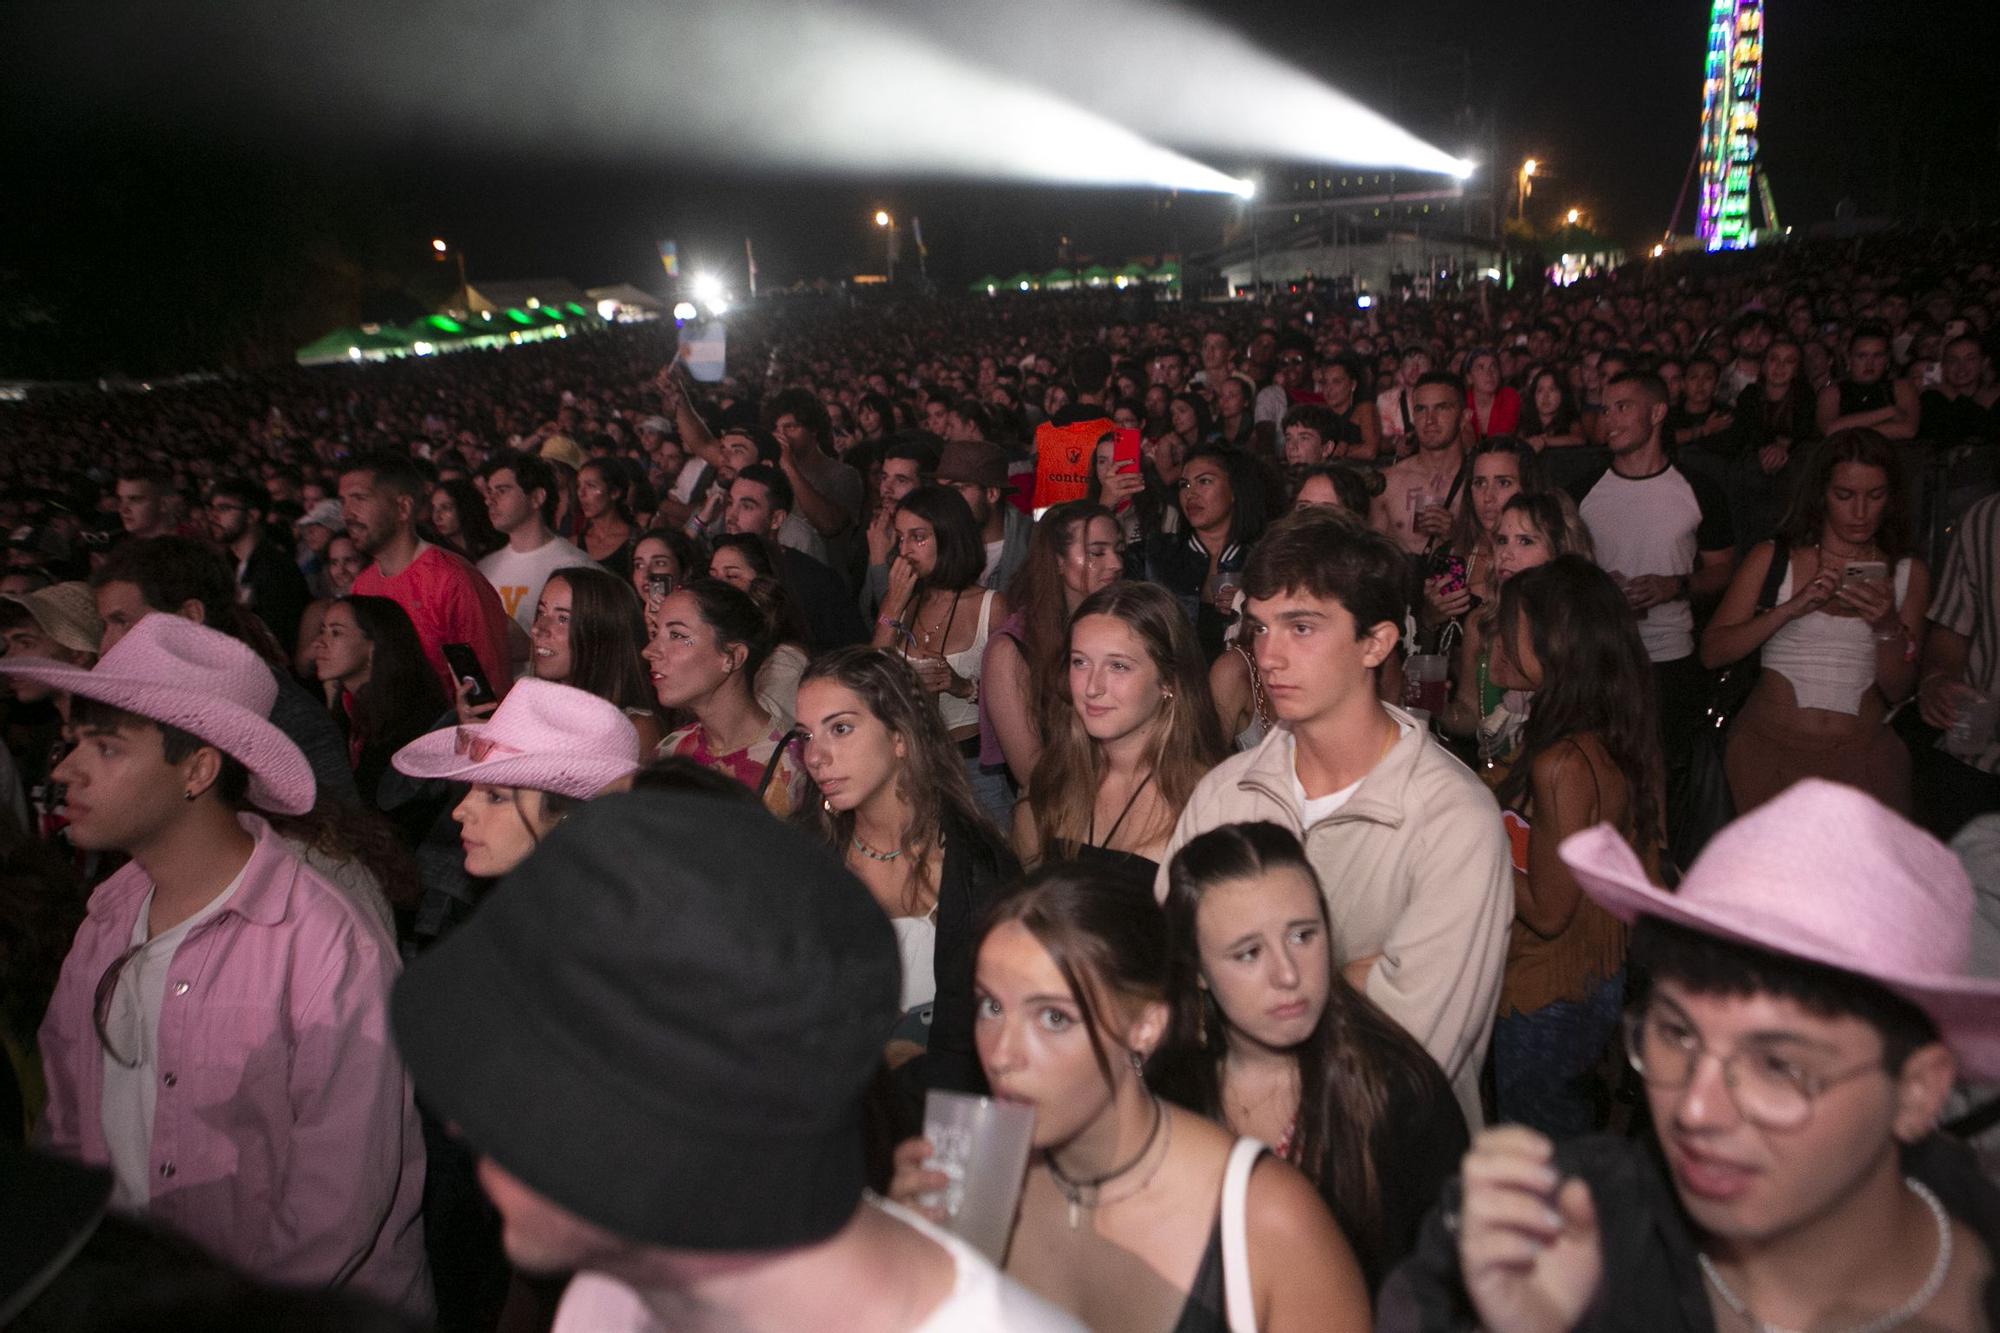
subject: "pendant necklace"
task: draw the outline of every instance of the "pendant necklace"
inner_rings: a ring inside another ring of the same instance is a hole
[[[1044,1155],[1052,1178],[1067,1202],[1067,1221],[1072,1230],[1079,1228],[1084,1210],[1094,1211],[1102,1205],[1120,1202],[1136,1196],[1149,1186],[1167,1154],[1163,1151],[1160,1157],[1132,1189],[1106,1199],[1101,1192],[1104,1186],[1135,1170],[1152,1152],[1156,1139],[1170,1147],[1171,1123],[1160,1100],[1153,1098],[1154,1121],[1142,1146],[1130,1160],[1103,1175],[1083,1180],[1073,1180],[1062,1171],[1052,1152]]]

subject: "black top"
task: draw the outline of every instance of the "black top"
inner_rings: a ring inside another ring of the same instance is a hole
[[[297,650],[300,623],[311,597],[304,577],[292,555],[273,541],[267,539],[257,542],[236,581],[244,605],[259,617],[287,655]]]
[[[1929,389],[1921,395],[1919,437],[1938,444],[1993,443],[2000,440],[2000,406],[1983,408],[1972,394],[1951,398],[1936,389]]]
[[[815,655],[851,644],[865,643],[869,636],[848,586],[832,567],[806,553],[787,546],[779,546],[782,578],[804,621],[811,653]]]
[[[1065,859],[1085,864],[1107,871],[1120,878],[1128,878],[1148,896],[1152,895],[1160,863],[1137,853],[1088,844],[1082,844],[1070,849]]]
[[[1184,1307],[1171,1333],[1230,1333],[1227,1317],[1227,1303],[1224,1279],[1221,1222],[1219,1211]]]
[[[941,824],[945,851],[938,892],[936,942],[934,948],[935,1001],[926,1054],[909,1061],[898,1073],[929,1088],[976,1093],[986,1092],[986,1083],[974,1045],[973,969],[976,932],[997,887],[1019,875],[1021,868],[1014,854],[986,825],[969,823],[947,809]]]
[[[1891,382],[1886,378],[1865,384],[1849,380],[1837,381],[1839,414],[1843,416],[1890,407],[1894,405],[1894,390]]]
[[[1591,1190],[1600,1227],[1603,1261],[1600,1294],[1576,1326],[1575,1333],[1713,1333],[1714,1325],[1691,1229],[1652,1140],[1643,1143],[1599,1134],[1556,1145],[1556,1162],[1563,1174],[1583,1179]],[[1456,1221],[1461,1201],[1460,1181],[1453,1180],[1423,1226],[1416,1252],[1390,1275],[1377,1307],[1376,1333],[1467,1333],[1479,1325],[1460,1279],[1457,1238],[1446,1218]],[[1974,1158],[1962,1144],[1939,1134],[1902,1151],[1902,1170],[1934,1191],[1952,1216],[1978,1234],[1991,1254],[2000,1254],[2000,1189],[1982,1175]],[[1988,1325],[2000,1328],[2000,1276],[1988,1279],[1981,1303]]]
[[[1174,594],[1194,625],[1206,662],[1212,662],[1222,651],[1229,622],[1202,593],[1208,576],[1210,554],[1195,532],[1157,533],[1147,540],[1146,577]],[[1215,564],[1218,576],[1240,572],[1247,562],[1251,544],[1232,540]]]

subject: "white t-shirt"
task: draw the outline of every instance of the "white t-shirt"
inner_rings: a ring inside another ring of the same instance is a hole
[[[991,587],[990,581],[1003,555],[1005,547],[1005,538],[984,543],[985,561],[979,582],[982,586]]]
[[[1571,493],[1592,538],[1600,568],[1625,578],[1646,575],[1689,576],[1698,566],[1698,553],[1733,547],[1734,541],[1726,495],[1701,473],[1685,472],[1670,464],[1657,473],[1638,478],[1624,476],[1609,468],[1572,486]],[[1651,606],[1636,623],[1650,660],[1659,664],[1689,657],[1695,650],[1693,609],[1684,598]]]
[[[197,925],[217,914],[241,884],[241,871],[210,903],[176,926],[149,940],[147,930],[153,894],[148,891],[135,921],[130,944],[143,947],[123,967],[109,1006],[105,1026],[125,1056],[137,1056],[137,1065],[128,1069],[107,1050],[102,1053],[103,1075],[99,1112],[115,1184],[109,1207],[125,1213],[143,1213],[149,1205],[152,1174],[150,1167],[151,1136],[159,1083],[157,1036],[170,966],[180,944]]]
[[[517,552],[510,546],[503,547],[480,560],[477,567],[495,588],[507,613],[514,618],[524,632],[531,631],[539,598],[548,576],[561,569],[582,565],[592,567],[595,563],[585,552],[561,537],[554,537],[542,546],[526,553]]]
[[[891,1202],[870,1196],[868,1203],[944,1248],[954,1261],[956,1276],[952,1291],[911,1333],[1084,1333],[1081,1323],[1000,1273],[986,1258],[961,1239]],[[667,1326],[654,1317],[637,1293],[618,1280],[600,1273],[580,1272],[565,1289],[550,1333],[665,1333]]]
[[[1287,747],[1291,760],[1289,769],[1293,796],[1298,808],[1301,829],[1309,829],[1342,808],[1359,788],[1366,776],[1345,787],[1318,798],[1308,798],[1296,773],[1296,738],[1287,732]]]

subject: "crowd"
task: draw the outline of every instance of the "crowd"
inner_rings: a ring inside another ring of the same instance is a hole
[[[1124,297],[766,307],[731,316],[728,376],[697,383],[653,327],[450,358],[39,396],[2,417],[0,631],[0,1097],[11,1274],[0,1323],[477,1329],[1552,1329],[2000,1327],[2000,1195],[1965,1144],[1993,1126],[2000,1036],[2000,237],[1882,237],[1633,265],[1571,288],[1476,289],[1359,307],[1310,285],[1264,305],[1128,304]],[[1033,1144],[1005,1254],[986,1256],[956,1235],[924,1101],[945,1090],[1032,1107]],[[1084,494],[1034,509],[1038,434],[1094,440]]]

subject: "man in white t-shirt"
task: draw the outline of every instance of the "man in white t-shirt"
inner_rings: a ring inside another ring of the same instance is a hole
[[[485,484],[488,513],[495,529],[507,537],[509,544],[478,561],[479,570],[495,588],[515,628],[509,631],[510,653],[517,665],[528,661],[529,636],[544,583],[551,574],[563,568],[594,564],[586,552],[559,536],[551,528],[558,486],[551,465],[540,457],[521,453],[498,455],[479,470]]]
[[[480,1155],[479,1178],[501,1215],[507,1256],[527,1273],[577,1272],[555,1315],[556,1333],[712,1329],[751,1333],[1073,1333],[1075,1321],[1004,1277],[972,1247],[865,1193],[862,1102],[897,1014],[900,966],[895,936],[869,892],[802,830],[775,822],[743,797],[638,791],[596,799],[572,814],[446,944],[413,963],[391,1002],[396,1039],[425,1097]]]
[[[1511,862],[1497,803],[1479,779],[1438,745],[1411,714],[1379,702],[1376,678],[1398,642],[1406,610],[1406,561],[1394,542],[1339,510],[1319,508],[1296,512],[1266,529],[1243,572],[1245,633],[1278,725],[1256,747],[1224,761],[1199,782],[1177,823],[1154,888],[1164,901],[1172,854],[1194,837],[1225,824],[1271,820],[1295,832],[1318,876],[1346,977],[1425,1046],[1450,1080],[1469,1126],[1480,1127],[1479,1077],[1495,1016],[1514,908]]]
[[[1638,618],[1637,627],[1653,668],[1662,751],[1668,782],[1668,827],[1670,838],[1683,826],[1694,741],[1707,696],[1707,678],[1695,653],[1693,598],[1716,599],[1726,588],[1735,566],[1735,542],[1726,495],[1707,475],[1671,464],[1662,436],[1669,406],[1666,385],[1650,373],[1623,372],[1605,388],[1602,423],[1612,462],[1606,469],[1579,479],[1569,488],[1595,545],[1598,564],[1618,581]],[[1689,843],[1675,846],[1683,858],[1696,849]]]

